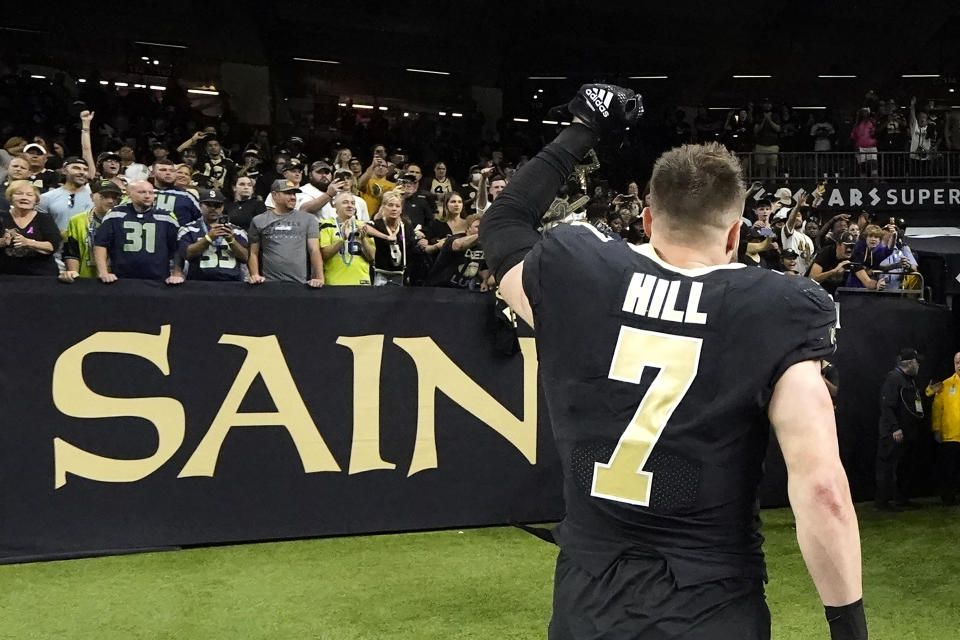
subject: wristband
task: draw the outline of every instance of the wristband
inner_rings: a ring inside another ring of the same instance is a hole
[[[825,614],[830,628],[831,640],[867,640],[868,636],[862,597],[857,601],[847,605],[839,607],[824,606]]]
[[[204,238],[209,244],[213,244],[213,241],[209,235],[210,234],[205,234]]]
[[[235,241],[233,237],[231,237],[226,240],[226,244],[228,245],[232,245]]]

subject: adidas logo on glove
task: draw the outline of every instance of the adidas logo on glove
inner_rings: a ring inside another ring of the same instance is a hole
[[[590,106],[595,106],[605,118],[609,116],[609,107],[613,98],[613,93],[604,89],[597,90],[590,88],[585,92],[587,97],[594,103]]]

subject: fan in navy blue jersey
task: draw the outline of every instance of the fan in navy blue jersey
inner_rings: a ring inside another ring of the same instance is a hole
[[[169,284],[179,284],[183,282],[183,277],[170,269],[177,247],[178,223],[169,213],[154,208],[154,188],[148,181],[143,180],[130,183],[127,190],[129,202],[113,208],[104,218],[96,233],[94,244],[94,255],[98,276],[103,283],[115,282],[119,278],[161,280]]]
[[[745,188],[738,158],[716,143],[681,146],[662,155],[654,168],[642,226],[651,243],[639,246],[611,240],[584,223],[560,224],[541,236],[536,229],[563,182],[604,132],[622,130],[636,120],[641,107],[633,92],[609,85],[585,85],[568,107],[574,122],[516,174],[482,219],[480,237],[503,296],[518,315],[535,328],[540,376],[564,473],[565,519],[553,532],[559,547],[550,640],[589,638],[750,640],[770,638],[770,619],[764,593],[765,572],[756,495],[772,423],[787,465],[800,549],[823,602],[833,639],[866,639],[857,520],[839,455],[831,400],[820,374],[820,359],[833,351],[834,304],[817,283],[735,263]],[[744,325],[764,330],[744,332]]]
[[[174,184],[177,177],[176,164],[168,158],[156,159],[153,168],[153,181],[156,188],[155,193],[155,208],[172,214],[180,225],[188,224],[200,218],[201,213],[197,199],[187,190]]]
[[[179,256],[188,263],[187,280],[243,281],[243,266],[248,258],[248,240],[245,230],[229,223],[229,216],[224,214],[225,197],[219,189],[200,189],[199,198],[202,214],[201,218],[180,228],[178,236]]]

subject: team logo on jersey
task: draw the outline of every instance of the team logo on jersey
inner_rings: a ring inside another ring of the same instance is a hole
[[[589,98],[604,117],[608,117],[609,113],[608,109],[612,101],[613,93],[604,89],[597,90],[590,88],[585,91],[588,98]]]

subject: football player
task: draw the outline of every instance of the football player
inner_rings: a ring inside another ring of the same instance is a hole
[[[845,473],[840,462],[831,400],[820,374],[820,359],[833,352],[834,304],[817,283],[735,263],[746,186],[737,157],[718,144],[685,145],[663,154],[653,169],[649,205],[641,213],[649,244],[638,246],[612,241],[584,223],[561,224],[541,236],[537,229],[558,188],[604,133],[626,129],[643,110],[634,92],[610,85],[584,85],[568,106],[574,122],[520,170],[484,216],[479,236],[503,297],[536,332],[541,380],[564,473],[565,519],[553,532],[559,548],[550,639],[594,638],[747,640],[770,638],[757,494],[771,423],[785,457],[800,549],[824,605],[833,639],[865,639],[859,531]]]

